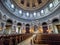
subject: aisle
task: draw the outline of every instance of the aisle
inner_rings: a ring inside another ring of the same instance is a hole
[[[30,44],[32,39],[33,39],[33,36],[29,38],[17,45],[30,45],[32,44]]]
[[[31,40],[34,39],[32,38],[36,36],[37,35],[33,35],[33,36],[20,43],[17,45],[31,45]],[[33,45],[49,45],[47,44],[32,44]]]

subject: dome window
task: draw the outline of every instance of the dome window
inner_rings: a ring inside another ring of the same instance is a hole
[[[29,16],[29,13],[27,11],[26,15]]]
[[[34,17],[36,16],[36,12],[33,13]]]
[[[11,8],[14,8],[14,6],[15,5],[11,4]]]
[[[53,4],[51,2],[49,6],[51,9],[53,6]]]
[[[22,14],[22,10],[20,10],[19,13]]]
[[[41,13],[44,13],[44,10],[41,10]]]

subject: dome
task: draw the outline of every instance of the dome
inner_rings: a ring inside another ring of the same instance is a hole
[[[60,45],[60,0],[0,0],[0,45]]]
[[[50,19],[52,13],[58,9],[58,5],[57,4],[58,4],[58,1],[55,0],[1,0],[2,4],[4,5],[5,8],[6,8],[6,10],[8,10],[8,13],[10,13],[11,18],[13,16],[14,18],[17,18],[18,20],[20,20],[20,21],[25,21],[26,22],[27,21],[27,22],[31,22],[36,20],[42,20],[45,19],[49,17]],[[54,16],[53,14],[52,16]],[[56,2],[54,3],[54,2]],[[57,3],[56,3],[57,2]],[[55,4],[56,4],[56,5]],[[8,14],[9,15],[9,14]]]
[[[19,5],[17,6],[25,10],[36,10],[42,7],[47,3],[48,3],[49,0],[11,0],[14,4]]]

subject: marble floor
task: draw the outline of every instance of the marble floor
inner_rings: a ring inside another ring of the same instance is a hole
[[[33,44],[33,41],[32,44],[31,43],[31,41],[35,35],[34,35],[29,38],[18,44],[18,45],[49,45],[47,44]]]

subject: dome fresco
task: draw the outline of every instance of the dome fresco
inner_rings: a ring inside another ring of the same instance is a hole
[[[19,7],[25,10],[36,10],[42,7],[47,3],[49,3],[47,2],[51,0],[11,0],[12,2],[18,5],[18,7]]]
[[[46,17],[50,16],[50,14],[51,14],[58,8],[58,4],[59,4],[58,0],[32,0],[34,1],[30,0],[4,0],[6,1],[2,0],[1,0],[3,4],[6,8],[6,10],[7,8],[9,12],[14,16],[18,17],[18,18],[23,20],[24,22],[24,20],[28,21],[39,20],[44,19]],[[36,6],[33,6],[34,5]],[[56,7],[56,8],[55,9],[55,7]]]

